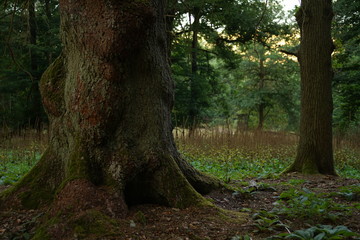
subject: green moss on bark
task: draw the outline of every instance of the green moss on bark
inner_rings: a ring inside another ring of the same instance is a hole
[[[89,179],[89,166],[88,168],[89,162],[89,157],[87,153],[80,147],[80,143],[77,143],[76,146],[72,152],[67,163],[66,170],[65,169],[66,180],[81,179]]]
[[[32,240],[51,240],[52,238],[50,234],[49,233],[49,228],[60,223],[59,217],[53,217],[48,220],[42,225],[38,227],[37,228],[35,234],[31,239]]]
[[[316,174],[320,174],[320,173],[317,166],[315,162],[308,161],[300,164],[297,164],[293,163],[292,165],[283,171],[283,173],[299,172],[300,173],[310,175]]]
[[[64,97],[65,77],[65,73],[64,58],[61,54],[46,70],[43,74],[40,81],[40,89],[44,105],[47,112],[52,116],[60,116],[64,111]]]
[[[70,222],[69,224],[74,231],[74,235],[80,238],[87,236],[99,237],[103,237],[115,235],[119,236],[119,230],[117,227],[117,222],[113,219],[102,213],[96,210],[89,210],[79,217]]]
[[[106,239],[112,236],[121,237],[121,232],[118,221],[113,219],[99,211],[95,209],[91,209],[84,212],[75,215],[71,213],[67,213],[60,217],[59,212],[57,215],[46,220],[44,224],[37,228],[36,232],[32,239],[32,240],[63,239]]]
[[[200,195],[191,185],[184,176],[174,160],[171,156],[162,156],[164,166],[160,169],[152,174],[152,191],[165,198],[167,204],[173,207],[180,208],[185,208],[191,206],[211,206],[212,204]]]

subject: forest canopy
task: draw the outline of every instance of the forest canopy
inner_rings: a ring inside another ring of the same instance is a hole
[[[283,52],[295,52],[299,44],[299,32],[293,17],[295,9],[287,12],[283,10],[282,2],[273,0],[265,1],[258,0],[244,1],[218,0],[174,1],[169,1],[167,9],[167,28],[171,54],[170,59],[173,77],[176,83],[175,104],[172,115],[174,126],[192,129],[197,127],[223,125],[239,128],[298,131],[300,111],[300,78],[297,60]],[[41,105],[38,86],[39,79],[46,68],[60,53],[59,21],[58,2],[53,0],[35,1],[21,1],[7,0],[0,5],[0,64],[0,125],[11,131],[21,128],[37,128],[47,125],[47,118]],[[359,126],[359,77],[359,2],[339,0],[334,3],[333,37],[336,47],[333,57],[333,66],[335,73],[333,84],[334,110],[333,126],[342,133]]]

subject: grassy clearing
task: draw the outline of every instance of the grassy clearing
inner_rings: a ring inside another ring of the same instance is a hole
[[[10,185],[16,182],[32,168],[40,158],[41,153],[35,150],[24,150],[21,149],[17,150],[0,150],[0,185]]]
[[[217,131],[202,131],[195,134],[190,138],[185,135],[179,134],[177,138],[178,147],[183,156],[197,168],[202,171],[209,173],[225,181],[248,178],[272,178],[276,177],[288,166],[293,162],[296,155],[296,147],[298,139],[296,135],[287,133],[265,132],[248,132],[239,134]],[[334,155],[336,168],[339,175],[346,178],[360,179],[360,146],[349,139],[345,139],[335,147]]]
[[[250,132],[235,133],[219,128],[211,129],[200,129],[194,132],[191,138],[183,131],[175,131],[174,134],[179,150],[188,161],[198,169],[202,171],[213,175],[225,181],[236,180],[247,178],[275,178],[288,166],[292,163],[296,154],[296,146],[298,138],[295,134],[274,132]],[[0,146],[0,185],[13,184],[33,166],[39,159],[47,144],[47,135],[28,131],[18,136],[2,140]],[[343,177],[347,178],[360,179],[360,147],[358,144],[358,136],[352,136],[349,139],[343,138],[340,144],[335,138],[336,145],[334,155],[338,174]]]
[[[236,236],[233,239],[322,239],[359,239],[360,235],[352,231],[357,230],[347,219],[357,219],[357,214],[353,214],[359,211],[359,185],[351,185],[335,190],[330,188],[324,193],[314,192],[304,187],[309,182],[304,179],[290,179],[287,184],[280,181],[273,185],[267,185],[261,180],[279,178],[280,173],[293,162],[296,155],[297,136],[293,134],[265,132],[250,132],[238,134],[218,131],[201,131],[189,138],[184,133],[176,138],[179,149],[185,158],[193,164],[197,169],[211,174],[227,182],[234,180],[242,180],[245,185],[239,189],[240,193],[249,195],[249,199],[256,200],[255,194],[263,194],[263,190],[270,189],[278,193],[269,196],[273,201],[268,210],[261,210],[260,208],[246,209],[252,213],[255,230],[248,235]],[[360,147],[357,139],[352,138],[344,139],[340,142],[335,139],[335,145],[334,155],[336,170],[341,177],[352,179],[360,179]],[[257,181],[255,188],[249,187],[246,179],[254,179],[255,177]],[[347,227],[341,224],[349,224]],[[266,188],[260,187],[265,184]]]
[[[17,181],[31,169],[37,162],[40,158],[42,153],[45,149],[47,142],[47,138],[46,134],[39,134],[35,132],[31,131],[27,131],[15,136],[9,138],[5,138],[1,139],[0,144],[0,185],[12,185]]]

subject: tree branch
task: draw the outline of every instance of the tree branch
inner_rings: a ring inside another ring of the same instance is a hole
[[[285,50],[280,50],[280,52],[285,53],[285,54],[293,56],[298,57],[298,52],[292,52]]]
[[[182,30],[184,31],[176,32],[173,34],[176,35],[176,36],[191,32],[191,30]]]

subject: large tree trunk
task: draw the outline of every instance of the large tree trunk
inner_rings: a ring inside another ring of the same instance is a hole
[[[292,166],[287,170],[289,172],[294,171],[311,174],[318,173],[335,175],[333,159],[332,140],[332,91],[331,87],[333,76],[331,64],[331,54],[334,48],[331,36],[331,23],[333,15],[331,0],[302,0],[301,6],[296,15],[297,21],[301,31],[301,43],[298,55],[301,72],[301,109],[300,132],[300,140],[296,159]]]
[[[170,113],[173,103],[173,82],[170,75],[164,17],[164,0],[138,1],[60,0],[62,41],[64,45],[63,53],[48,69],[44,74],[41,81],[41,89],[44,105],[51,123],[51,137],[49,146],[39,163],[14,189],[6,193],[1,200],[19,199],[24,207],[35,208],[53,200],[52,210],[65,212],[74,203],[81,204],[76,208],[80,211],[100,204],[106,213],[118,216],[126,214],[127,206],[139,203],[156,203],[179,208],[206,203],[198,192],[205,193],[219,186],[219,182],[198,172],[180,157],[173,141]]]

